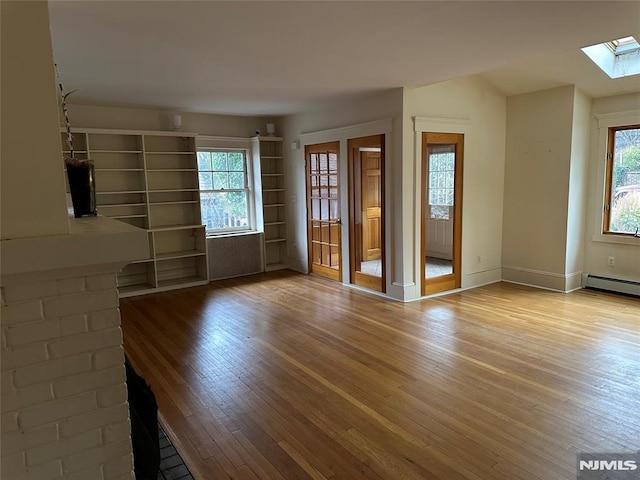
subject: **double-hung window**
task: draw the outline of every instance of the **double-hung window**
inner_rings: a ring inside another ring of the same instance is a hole
[[[613,126],[608,129],[606,174],[603,223],[603,232],[610,234],[639,234],[640,228],[640,125]]]
[[[206,226],[207,232],[212,234],[227,233],[250,230],[252,225],[250,201],[249,177],[247,167],[247,151],[242,149],[200,149],[198,151],[198,168],[202,221]]]

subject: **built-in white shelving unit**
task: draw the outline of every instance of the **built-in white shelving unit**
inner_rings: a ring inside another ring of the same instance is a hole
[[[195,140],[196,134],[177,132],[157,132],[92,129],[73,129],[75,155],[80,158],[90,158],[95,163],[98,213],[147,230],[151,255],[148,259],[129,264],[118,274],[118,288],[121,297],[204,284],[208,283],[205,229],[201,222]],[[62,144],[66,147],[66,133],[62,132]]]
[[[285,189],[283,148],[283,137],[267,137],[259,136],[252,139],[255,162],[260,164],[260,172],[262,203],[262,212],[264,231],[264,243],[263,247],[264,269],[268,271],[287,268],[286,194]]]

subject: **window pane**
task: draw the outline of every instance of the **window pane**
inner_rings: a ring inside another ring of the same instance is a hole
[[[212,190],[213,188],[213,181],[211,172],[199,172],[199,185],[200,189],[205,190]]]
[[[244,155],[240,152],[232,152],[228,154],[228,169],[231,171],[237,171],[244,172]]]
[[[640,129],[628,129],[615,131],[613,158],[613,169],[611,179],[611,200],[610,231],[614,232],[635,233],[640,226]]]
[[[211,170],[211,153],[209,152],[198,152],[198,169],[201,170]]]
[[[228,228],[249,227],[246,192],[212,192],[210,193],[201,193],[202,220],[208,230]]]
[[[227,171],[227,152],[212,152],[213,162],[213,171]]]
[[[245,188],[245,177],[244,172],[230,172],[229,175],[229,188],[234,189],[241,189]]]
[[[213,175],[213,188],[216,189],[228,189],[229,187],[228,177],[228,173],[224,172],[214,172]]]

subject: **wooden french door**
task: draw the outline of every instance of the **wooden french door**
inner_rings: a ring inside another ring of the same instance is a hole
[[[348,140],[349,162],[349,219],[350,283],[381,292],[385,291],[384,226],[384,134]]]
[[[462,199],[463,158],[464,148],[464,135],[452,133],[436,133],[424,132],[422,138],[422,190],[421,259],[422,295],[432,294],[461,287]]]
[[[339,185],[339,142],[328,143],[307,146],[305,150],[306,158],[307,192],[309,272],[342,282],[341,257],[341,229]]]

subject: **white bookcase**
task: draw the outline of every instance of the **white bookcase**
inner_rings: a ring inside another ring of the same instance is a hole
[[[179,132],[156,132],[91,129],[73,129],[75,156],[93,159],[95,165],[98,213],[148,230],[151,257],[128,265],[118,274],[118,289],[121,297],[204,284],[208,282],[205,228],[201,222],[195,140],[196,134]],[[62,144],[66,147],[66,133],[62,132]]]
[[[287,268],[286,194],[284,174],[283,137],[264,137],[252,137],[254,159],[254,163],[259,163],[262,201],[262,214],[264,233],[263,247],[264,269],[268,271]]]

